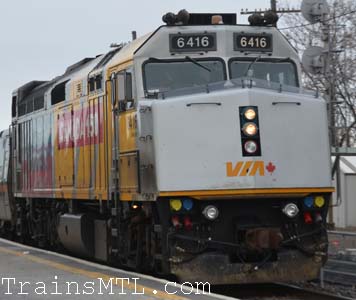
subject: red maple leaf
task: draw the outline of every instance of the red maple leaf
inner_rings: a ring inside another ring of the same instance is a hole
[[[275,171],[276,167],[272,162],[268,162],[270,163],[266,166],[266,170],[270,173],[271,173],[271,174]]]

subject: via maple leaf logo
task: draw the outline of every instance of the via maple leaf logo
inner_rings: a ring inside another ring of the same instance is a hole
[[[275,170],[276,170],[276,166],[271,162],[268,162],[270,163],[266,166],[266,170],[272,175]]]

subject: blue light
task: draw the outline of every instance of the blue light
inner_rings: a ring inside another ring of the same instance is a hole
[[[306,197],[304,200],[304,205],[309,208],[312,208],[314,204],[314,200],[313,197],[309,196],[310,197]]]
[[[185,210],[190,211],[193,207],[193,203],[192,199],[187,198],[183,200],[183,206]]]

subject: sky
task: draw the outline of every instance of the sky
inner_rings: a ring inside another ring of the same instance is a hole
[[[50,0],[0,0],[0,130],[9,127],[11,120],[10,116],[11,98],[12,91],[31,80],[49,80],[63,73],[68,66],[86,57],[92,57],[107,52],[111,43],[119,43],[131,40],[131,31],[136,30],[139,36],[151,31],[162,24],[162,14],[171,11],[175,13],[184,8],[190,12],[229,13],[236,12],[238,16],[238,23],[246,23],[246,17],[241,18],[239,13],[242,8],[254,9],[259,8],[265,9],[270,7],[270,0],[251,0],[247,1],[225,0],[155,0],[149,1],[127,0],[62,0],[58,1]],[[296,7],[300,6],[300,0],[288,0],[289,4]]]

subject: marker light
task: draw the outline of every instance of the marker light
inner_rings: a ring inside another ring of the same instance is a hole
[[[211,22],[212,24],[213,25],[224,24],[223,19],[221,15],[213,15],[212,18]]]
[[[218,207],[212,206],[214,205],[209,205],[204,208],[203,212],[202,212],[205,217],[209,220],[214,220],[219,216],[219,212],[217,208]]]
[[[182,224],[181,224],[178,216],[173,216],[171,220],[172,221],[172,225],[177,229],[182,227]]]
[[[312,208],[314,204],[314,200],[313,197],[309,196],[310,197],[306,197],[304,200],[304,205],[309,208]]]
[[[316,213],[315,216],[315,222],[317,223],[321,223],[323,221],[322,217],[320,213]]]
[[[250,136],[256,135],[258,130],[256,124],[255,124],[251,122],[250,123],[246,123],[243,127],[243,129],[242,129],[245,135]]]
[[[258,148],[257,143],[254,141],[249,140],[244,143],[244,148],[247,153],[252,154],[256,152]]]
[[[304,215],[304,222],[307,224],[312,224],[313,222],[312,216],[311,216],[310,212],[305,212]]]
[[[248,109],[244,112],[244,116],[246,119],[251,121],[251,120],[255,119],[256,115],[256,111],[254,109],[250,108]]]
[[[292,203],[287,204],[283,209],[282,212],[287,216],[290,218],[294,218],[299,212],[299,210],[296,204]]]
[[[184,209],[188,211],[192,210],[193,206],[193,203],[192,199],[187,198],[183,200],[183,205]]]
[[[177,211],[181,210],[182,206],[182,201],[179,199],[173,199],[171,200],[170,201],[170,206],[172,210]]]
[[[192,230],[193,226],[193,224],[189,216],[186,216],[183,221],[184,227],[185,229],[189,231]]]
[[[315,206],[319,208],[322,208],[325,204],[325,200],[323,196],[317,196],[315,199]]]

